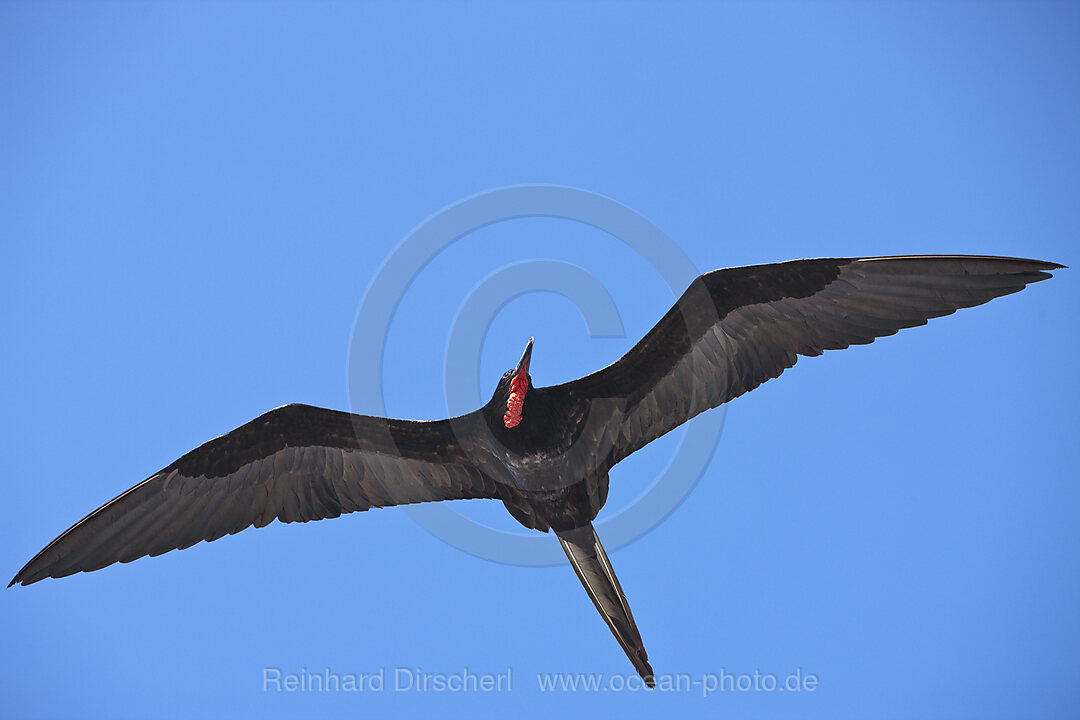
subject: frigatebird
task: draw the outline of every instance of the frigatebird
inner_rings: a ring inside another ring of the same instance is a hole
[[[530,371],[532,338],[516,366],[501,377],[489,402],[471,414],[435,421],[385,419],[296,404],[279,407],[195,449],[84,518],[46,546],[9,583],[25,585],[183,548],[272,522],[306,522],[382,506],[471,498],[497,499],[526,528],[554,532],[585,589],[639,674],[653,686],[653,672],[626,597],[591,522],[607,500],[609,470],[624,458],[698,414],[742,395],[794,365],[798,357],[861,344],[1024,288],[1064,266],[1048,262],[1003,257],[940,255],[804,260],[718,270],[699,276],[646,336],[615,363],[580,379],[549,387],[533,387]]]

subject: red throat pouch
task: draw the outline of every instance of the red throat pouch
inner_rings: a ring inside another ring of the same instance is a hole
[[[504,425],[508,428],[516,427],[522,420],[521,412],[524,399],[529,386],[527,375],[524,370],[516,375],[511,381],[506,413],[504,415]]]

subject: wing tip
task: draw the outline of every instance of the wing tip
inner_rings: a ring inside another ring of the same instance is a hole
[[[1068,269],[1068,266],[1054,262],[1027,258],[1004,256],[954,254],[926,254],[924,255],[912,255],[878,256],[854,258],[852,260],[857,263],[868,262],[895,261],[926,260],[989,261],[997,261],[1030,265],[1035,270],[1050,271],[1064,269]]]
[[[27,586],[51,576],[30,573],[26,572],[25,568],[23,569],[8,583],[7,587],[10,588],[14,586]]]
[[[49,576],[47,573],[42,576],[40,567],[35,571],[33,567],[38,560],[41,554],[39,553],[21,568],[7,585],[8,588],[18,585],[25,586],[41,580]]]

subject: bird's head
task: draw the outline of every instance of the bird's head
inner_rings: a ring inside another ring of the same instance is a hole
[[[498,402],[503,413],[502,422],[507,429],[512,429],[521,423],[525,399],[531,385],[531,379],[528,372],[534,338],[530,339],[516,367],[506,372],[500,380],[493,397],[493,402]]]

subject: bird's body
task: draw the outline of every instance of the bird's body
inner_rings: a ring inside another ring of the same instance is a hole
[[[610,470],[621,460],[695,415],[735,398],[794,365],[797,357],[860,344],[1023,288],[1063,266],[1033,260],[971,256],[921,256],[805,260],[715,271],[699,277],[651,331],[617,362],[585,377],[552,387],[534,388],[530,374],[532,339],[517,366],[502,376],[489,402],[471,414],[430,422],[377,418],[299,405],[280,407],[194,450],[80,521],[37,554],[11,581],[26,584],[165,552],[272,522],[310,521],[380,506],[469,498],[499,499],[523,526],[540,531],[554,530],[581,582],[639,673],[651,684],[653,673],[626,599],[591,523],[606,502]]]

